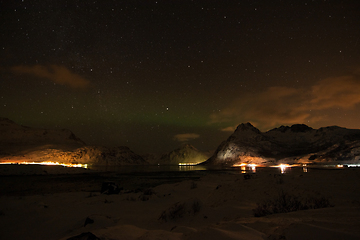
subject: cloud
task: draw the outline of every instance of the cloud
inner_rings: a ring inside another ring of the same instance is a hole
[[[228,132],[234,132],[236,130],[236,126],[231,126],[221,129],[221,131]]]
[[[237,124],[241,122],[251,122],[257,125],[262,125],[265,127],[275,126],[281,122],[288,123],[295,123],[302,122],[309,117],[309,113],[303,110],[301,103],[306,101],[305,93],[301,90],[293,88],[283,87],[271,87],[265,91],[255,94],[245,94],[240,98],[236,99],[225,108],[218,113],[211,115],[211,123],[224,122],[228,122],[231,124]]]
[[[191,133],[186,133],[184,134],[178,134],[174,136],[174,140],[181,142],[185,142],[193,139],[199,138],[200,136],[199,134]]]
[[[55,83],[68,86],[72,88],[86,88],[90,83],[89,81],[77,74],[72,72],[64,66],[58,65],[51,65],[47,66],[39,65],[27,66],[22,65],[18,66],[15,66],[10,69],[16,73],[32,75],[38,77],[45,78],[54,82]]]
[[[347,109],[352,108],[356,105],[360,103],[360,79],[353,76],[341,76],[343,77],[330,78],[320,81],[312,87],[312,93],[313,97],[310,103],[314,109],[323,109],[337,107]]]
[[[284,124],[290,124],[322,121],[329,116],[325,115],[324,111],[332,109],[351,109],[360,104],[360,79],[357,74],[352,75],[329,78],[319,81],[308,88],[274,87],[270,87],[264,91],[253,94],[245,94],[238,98],[233,100],[230,104],[219,112],[210,116],[210,123],[228,123],[229,127],[221,130],[224,131],[232,129],[234,125],[243,122],[251,122],[257,126],[265,129]]]

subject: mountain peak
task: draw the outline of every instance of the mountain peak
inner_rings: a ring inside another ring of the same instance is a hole
[[[180,163],[193,163],[191,164],[204,162],[208,157],[207,155],[201,152],[193,146],[189,144],[185,144],[181,146],[181,147],[161,156],[160,160],[159,158],[160,163],[165,164],[174,164],[178,165]]]
[[[291,126],[290,129],[293,132],[307,132],[312,130],[314,129],[304,124],[295,124]]]
[[[245,123],[242,123],[238,125],[235,131],[236,132],[251,131],[258,133],[261,133],[260,130],[255,127],[249,122]]]
[[[188,143],[186,143],[182,145],[181,146],[179,149],[189,149],[198,151],[194,146]]]

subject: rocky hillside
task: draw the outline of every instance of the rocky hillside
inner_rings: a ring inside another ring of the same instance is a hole
[[[0,118],[0,162],[12,162],[31,161],[38,162],[49,161],[65,163],[74,163],[105,165],[123,165],[146,164],[145,160],[140,156],[131,151],[128,147],[118,147],[88,146],[70,131],[65,129],[60,130],[46,129],[39,129],[27,127],[19,125],[8,119],[4,118]]]
[[[205,164],[224,165],[232,165],[242,163],[271,164],[281,162],[294,163],[329,162],[333,161],[350,162],[355,162],[360,161],[360,129],[348,129],[335,126],[314,129],[303,124],[297,124],[290,126],[282,126],[263,133],[249,123],[244,123],[239,125],[235,131],[226,141],[222,142],[213,155]]]

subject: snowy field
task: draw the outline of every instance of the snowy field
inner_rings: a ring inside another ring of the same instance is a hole
[[[305,173],[302,168],[287,169],[283,175],[279,169],[257,169],[255,173],[243,173],[239,170],[215,171],[175,171],[123,173],[115,172],[97,172],[89,169],[69,168],[59,166],[15,165],[0,165],[0,222],[1,230],[0,239],[29,239],[63,240],[89,232],[103,240],[128,239],[217,239],[360,239],[360,168],[326,169],[309,168]],[[325,203],[326,207],[265,215],[256,218],[253,213],[259,213],[266,206],[277,203],[294,207],[298,200],[307,205]],[[112,182],[119,186],[119,194],[101,194],[101,187],[103,182]]]

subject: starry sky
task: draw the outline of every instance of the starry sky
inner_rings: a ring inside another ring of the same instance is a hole
[[[237,125],[244,122],[250,122],[263,131],[283,125],[302,123],[315,128],[333,125],[360,129],[360,1],[312,0],[287,1],[283,0],[244,0],[240,1],[222,0],[158,0],[88,1],[72,0],[0,0],[0,116],[8,118],[22,125],[41,128],[69,129],[89,145],[127,146],[136,153],[162,153],[171,151],[184,143],[189,143],[203,151],[213,150],[232,133]]]

